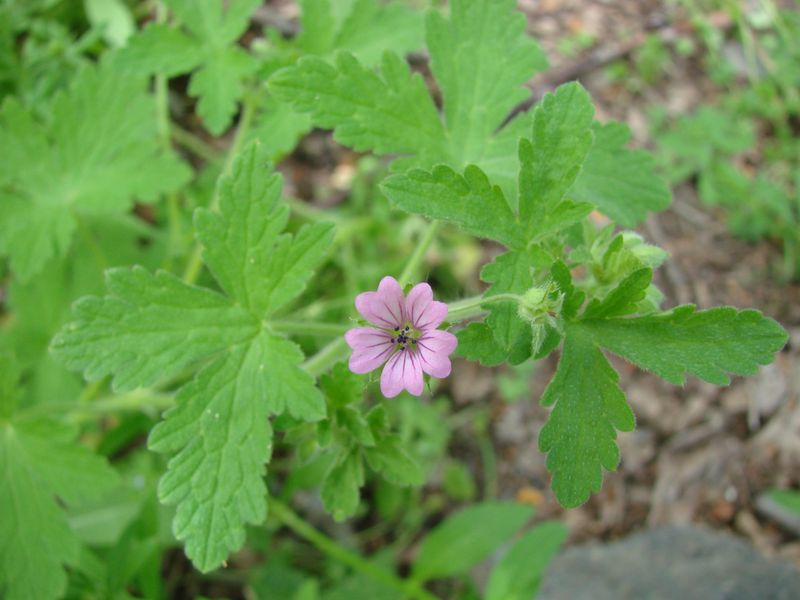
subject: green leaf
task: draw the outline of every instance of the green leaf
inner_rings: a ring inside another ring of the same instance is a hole
[[[260,523],[266,515],[266,489],[263,482],[264,466],[269,459],[271,444],[270,414],[285,414],[300,421],[318,421],[326,415],[325,403],[311,376],[299,367],[304,357],[298,346],[271,331],[268,319],[271,311],[299,295],[331,239],[330,227],[322,224],[302,230],[295,236],[279,233],[285,224],[287,209],[278,204],[279,179],[266,170],[264,150],[254,144],[235,159],[231,175],[220,182],[220,214],[199,210],[195,222],[209,267],[226,295],[187,284],[164,272],[153,275],[141,268],[111,270],[108,279],[108,295],[103,298],[86,298],[76,303],[76,321],[63,329],[53,342],[54,350],[73,368],[82,368],[88,377],[98,378],[111,373],[118,389],[151,384],[201,359],[206,362],[192,380],[177,391],[177,404],[151,432],[150,448],[174,455],[158,489],[162,502],[177,505],[174,527],[175,535],[186,543],[186,553],[202,572],[215,568],[244,543],[244,525]],[[268,261],[277,261],[278,272]]]
[[[514,544],[492,570],[485,593],[486,600],[528,600],[535,597],[541,580],[548,565],[566,539],[569,531],[562,523],[551,521],[539,525],[527,532]]]
[[[332,514],[335,520],[341,521],[354,514],[358,506],[360,498],[360,488],[364,483],[363,462],[359,451],[343,452],[326,476],[321,491],[321,495],[327,511]]]
[[[788,337],[786,331],[775,321],[754,310],[739,311],[728,306],[699,311],[692,305],[683,305],[663,314],[633,318],[600,319],[581,322],[580,326],[605,348],[675,384],[684,384],[684,373],[690,373],[705,381],[719,385],[727,385],[730,380],[728,374],[749,375],[756,373],[759,365],[766,365],[773,361],[775,353],[783,347]]]
[[[541,400],[544,406],[556,405],[539,435],[539,449],[548,454],[546,464],[552,475],[552,487],[559,502],[566,507],[576,507],[587,500],[591,492],[599,491],[602,484],[602,469],[615,470],[619,461],[619,451],[615,443],[616,435],[615,429],[630,431],[635,427],[635,418],[618,384],[618,376],[590,335],[580,327],[567,324],[565,342],[555,375],[549,384]]]
[[[154,275],[140,267],[111,269],[107,273],[107,297],[83,297],[73,308],[75,320],[63,329],[53,340],[51,349],[71,370],[81,370],[88,381],[95,381],[112,374],[114,389],[126,390],[149,385],[174,375],[193,362],[236,344],[245,343],[258,333],[259,321],[249,313],[214,291],[185,284],[174,276],[162,271]]]
[[[484,147],[515,106],[528,97],[529,93],[523,86],[534,74],[547,66],[545,55],[532,38],[525,35],[525,16],[517,11],[513,0],[456,0],[451,2],[449,19],[433,11],[428,14],[426,39],[431,58],[430,67],[443,94],[444,116],[448,131],[449,155],[453,163],[460,166],[479,161],[484,155]]]
[[[485,366],[495,366],[503,363],[508,353],[495,339],[492,329],[486,323],[471,323],[465,328],[457,331],[458,345],[454,354],[474,361],[478,360]]]
[[[621,225],[627,227],[632,227],[643,221],[649,212],[665,210],[671,202],[671,194],[668,185],[656,173],[656,162],[647,151],[626,149],[630,136],[629,128],[623,123],[610,122],[604,125],[595,122],[593,129],[595,141],[587,157],[580,174],[568,194],[574,200],[587,202],[597,206],[599,210]]]
[[[228,128],[237,109],[239,100],[243,97],[245,88],[243,81],[255,71],[257,66],[252,57],[240,48],[234,47],[207,58],[201,67],[191,77],[188,90],[190,95],[198,98],[197,112],[210,132],[215,135],[220,135]]]
[[[425,581],[434,578],[447,577],[464,573],[487,556],[516,532],[533,515],[533,508],[525,505],[502,502],[488,502],[470,506],[457,512],[433,529],[422,541],[412,571],[412,578],[418,581]]]
[[[364,447],[364,455],[371,469],[381,474],[384,479],[393,484],[403,486],[417,486],[422,484],[424,480],[423,473],[420,465],[405,449],[399,437],[394,435],[387,435],[381,437],[375,447]]]
[[[331,0],[300,0],[299,4],[301,10],[300,31],[293,42],[306,54],[316,54],[321,55],[326,53],[332,48],[334,36],[336,31],[331,11]]]
[[[299,140],[312,130],[313,125],[309,114],[295,112],[288,104],[280,101],[269,95],[261,104],[261,110],[254,120],[254,124],[248,136],[248,140],[257,140],[265,147],[266,153],[272,161],[278,161],[295,148]]]
[[[83,0],[88,19],[92,26],[98,28],[102,33],[105,40],[113,47],[122,47],[135,29],[134,19],[127,5],[121,0]]]
[[[410,164],[427,167],[446,161],[461,169],[473,162],[488,171],[494,161],[503,162],[506,148],[516,148],[518,128],[494,135],[515,105],[527,96],[522,84],[546,65],[543,53],[524,32],[524,16],[514,12],[511,0],[455,0],[451,5],[451,19],[446,19],[432,12],[427,22],[427,40],[432,58],[432,67],[444,92],[445,129],[421,78],[410,75],[407,65],[393,52],[383,54],[379,76],[364,67],[349,53],[339,53],[333,65],[317,58],[307,57],[273,75],[268,83],[275,95],[299,111],[310,113],[316,125],[334,129],[337,140],[360,151],[370,150],[379,154],[410,154]],[[365,18],[367,1],[358,2],[351,15],[353,22]],[[356,52],[369,61],[362,46]],[[342,32],[349,27],[345,21]]]
[[[7,600],[53,599],[61,597],[65,590],[66,580],[64,565],[76,565],[79,553],[79,542],[67,523],[62,504],[73,506],[103,494],[117,483],[116,475],[106,462],[83,447],[72,442],[70,432],[51,422],[26,423],[0,420],[0,509],[3,515],[0,524],[0,594]]]
[[[520,219],[530,238],[537,233],[539,225],[561,201],[578,176],[593,141],[591,128],[594,111],[590,96],[579,83],[561,85],[554,93],[546,95],[534,110],[532,138],[520,140],[519,151],[520,166],[519,181],[519,209]]]
[[[10,256],[11,266],[17,277],[26,281],[39,272],[51,257],[65,255],[78,226],[97,216],[126,213],[136,200],[153,201],[162,193],[173,190],[187,181],[191,173],[174,155],[165,153],[158,141],[155,123],[155,106],[143,79],[120,73],[109,64],[82,68],[66,92],[58,93],[52,103],[48,120],[39,120],[14,100],[7,101],[0,111],[0,146],[5,149],[0,168],[0,200],[5,208],[0,213],[0,253]]]
[[[203,369],[192,382],[182,388],[176,398],[176,405],[152,431],[149,441],[149,448],[160,453],[174,453],[167,472],[159,483],[159,499],[164,503],[177,505],[173,529],[177,538],[185,543],[186,554],[200,571],[207,572],[222,563],[231,552],[240,548],[245,539],[245,523],[258,524],[266,517],[265,464],[270,458],[272,434],[268,419],[268,404],[262,400],[270,397],[270,381],[265,371],[268,359],[269,336],[262,333],[253,343],[236,347]]]
[[[402,55],[414,50],[420,49],[423,45],[423,13],[412,9],[399,2],[382,3],[375,0],[355,0],[349,14],[342,23],[332,43],[333,48],[350,52],[362,63],[372,65],[379,62],[383,53],[389,51]],[[335,4],[343,4],[340,0]]]
[[[197,111],[212,134],[219,135],[229,126],[244,92],[244,82],[259,67],[254,58],[235,43],[246,30],[252,14],[260,4],[260,0],[233,0],[225,3],[221,0],[205,0],[199,3],[183,0],[166,0],[166,4],[181,23],[183,29],[168,28],[162,25],[155,25],[132,37],[128,45],[116,59],[117,64],[123,69],[137,73],[173,76],[196,70],[189,80],[189,93],[198,99]]]
[[[351,371],[344,361],[335,365],[329,373],[321,375],[319,379],[319,386],[323,393],[328,399],[332,406],[336,408],[342,408],[362,400],[365,383],[364,377],[356,374]]]
[[[516,218],[502,192],[497,186],[492,186],[484,173],[472,164],[465,169],[463,177],[445,165],[439,165],[430,172],[417,169],[385,178],[380,188],[392,202],[408,212],[422,214],[429,218],[455,222],[469,233],[498,241],[509,247],[524,247],[525,240]]]
[[[341,51],[336,57],[334,67],[317,57],[303,57],[295,66],[280,70],[270,78],[270,88],[279,99],[290,104],[298,111],[311,113],[314,123],[322,127],[335,128],[335,139],[359,151],[372,150],[379,154],[418,154],[434,157],[443,155],[443,129],[437,113],[421,77],[417,74],[412,76],[407,64],[397,56],[388,52],[383,55],[379,76],[363,66],[351,55]]]
[[[180,30],[159,24],[151,24],[130,38],[129,42],[117,59],[122,68],[141,74],[157,73],[168,77],[172,77],[192,70],[202,63],[202,56],[193,38]]]
[[[619,284],[601,300],[596,298],[591,301],[582,316],[583,319],[601,319],[626,315],[636,312],[641,301],[645,298],[652,279],[652,270],[648,268],[643,268],[635,271],[622,280]]]

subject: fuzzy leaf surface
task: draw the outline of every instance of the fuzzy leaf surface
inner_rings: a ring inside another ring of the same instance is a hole
[[[200,570],[206,572],[216,567],[245,542],[245,523],[259,524],[266,516],[265,464],[270,458],[272,434],[268,419],[269,378],[275,374],[266,374],[269,336],[262,332],[252,343],[237,346],[204,368],[193,381],[182,388],[176,398],[176,405],[152,431],[149,440],[149,447],[156,452],[175,454],[159,484],[159,498],[164,503],[177,505],[173,527],[176,537],[185,543],[186,554]]]
[[[297,420],[317,421],[325,417],[325,403],[311,376],[300,368],[304,353],[292,342],[272,332],[267,320],[272,310],[300,294],[331,240],[331,227],[322,224],[301,230],[294,236],[279,233],[285,225],[287,209],[279,203],[280,181],[268,168],[265,150],[253,144],[234,161],[231,175],[220,180],[220,214],[202,210],[196,212],[196,228],[209,267],[225,294],[186,284],[165,272],[154,275],[141,268],[111,271],[107,297],[82,299],[76,306],[77,320],[63,329],[52,345],[72,368],[81,368],[94,378],[113,373],[117,387],[145,385],[201,359],[207,362],[191,381],[178,391],[176,406],[152,432],[150,443],[154,450],[174,455],[158,490],[163,502],[177,505],[174,530],[195,565],[204,572],[213,569],[244,542],[244,525],[262,522],[266,514],[266,491],[263,481],[264,466],[270,455],[271,432],[268,415],[287,413]],[[270,260],[278,261],[279,272],[271,271]]]
[[[541,400],[542,405],[554,407],[539,437],[539,449],[548,454],[546,464],[552,475],[552,487],[559,502],[566,507],[575,507],[586,501],[591,493],[600,491],[604,469],[612,471],[617,468],[620,456],[616,442],[616,430],[631,431],[635,425],[635,418],[618,383],[619,377],[591,336],[570,324],[566,329],[565,341],[556,372]]]

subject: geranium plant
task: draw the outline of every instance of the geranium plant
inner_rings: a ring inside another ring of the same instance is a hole
[[[426,536],[408,579],[343,547],[304,522],[290,507],[298,473],[271,466],[291,458],[317,467],[309,476],[328,513],[343,521],[359,512],[361,490],[369,479],[397,487],[422,487],[429,472],[391,412],[407,391],[424,411],[436,385],[451,374],[451,355],[492,366],[537,360],[558,352],[558,369],[540,400],[553,411],[539,437],[559,503],[568,508],[584,503],[620,461],[615,432],[632,430],[636,423],[607,352],[679,385],[688,374],[721,386],[770,362],[787,340],[782,327],[755,309],[666,307],[652,275],[666,255],[626,228],[669,205],[669,193],[647,153],[629,148],[626,125],[597,122],[589,93],[577,82],[561,86],[526,113],[514,110],[529,94],[524,84],[547,64],[511,0],[454,0],[447,11],[431,9],[424,18],[424,44],[443,105],[440,111],[424,80],[398,53],[422,47],[422,16],[396,3],[303,1],[302,32],[291,42],[272,34],[246,48],[237,44],[259,2],[167,0],[152,23],[97,61],[84,57],[73,78],[51,99],[26,107],[10,91],[0,112],[0,246],[10,283],[0,419],[0,596],[17,600],[57,598],[80,584],[102,597],[124,597],[132,588],[149,597],[166,597],[154,556],[172,543],[157,524],[167,510],[175,538],[195,567],[204,574],[224,566],[270,515],[331,556],[403,597],[431,598],[427,581],[461,575],[522,528],[533,511],[519,504],[489,503],[467,509]],[[320,212],[284,197],[283,179],[272,164],[312,127],[331,129],[339,144],[392,162],[365,210]],[[425,280],[423,266],[438,236],[459,230],[503,249],[480,269],[484,293],[464,298]],[[522,536],[489,582],[487,598],[505,598],[534,591],[542,570],[525,571],[524,557],[537,548],[549,557],[563,540],[563,529],[544,526]],[[397,208],[428,224],[416,233],[391,224],[373,239],[373,247],[405,236],[404,268],[376,254],[359,257],[356,219],[379,220],[379,191]],[[236,125],[226,158],[170,114],[168,78],[187,74],[201,124],[216,136]],[[79,526],[93,504],[113,506],[123,527],[87,531]],[[589,216],[595,210],[612,221],[600,229]],[[395,25],[391,44],[374,49]],[[156,478],[159,505],[148,501]]]

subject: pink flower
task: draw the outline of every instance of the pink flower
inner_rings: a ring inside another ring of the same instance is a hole
[[[440,379],[447,377],[452,369],[449,355],[456,349],[457,339],[453,334],[436,329],[447,316],[448,308],[445,303],[434,301],[431,287],[426,283],[421,283],[413,287],[406,298],[397,280],[387,276],[382,279],[376,292],[366,292],[358,295],[355,300],[356,308],[363,317],[376,327],[354,328],[345,334],[345,339],[353,351],[349,361],[349,368],[355,373],[361,374],[369,372],[386,363],[381,376],[381,391],[387,399],[396,396],[404,389],[417,397],[423,392],[423,372]]]

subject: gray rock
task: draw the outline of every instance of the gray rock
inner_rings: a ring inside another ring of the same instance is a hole
[[[668,526],[633,535],[621,541],[605,545],[585,545],[568,549],[551,562],[536,600],[800,600],[800,573],[790,563],[767,559],[752,546],[730,535],[691,526]]]

